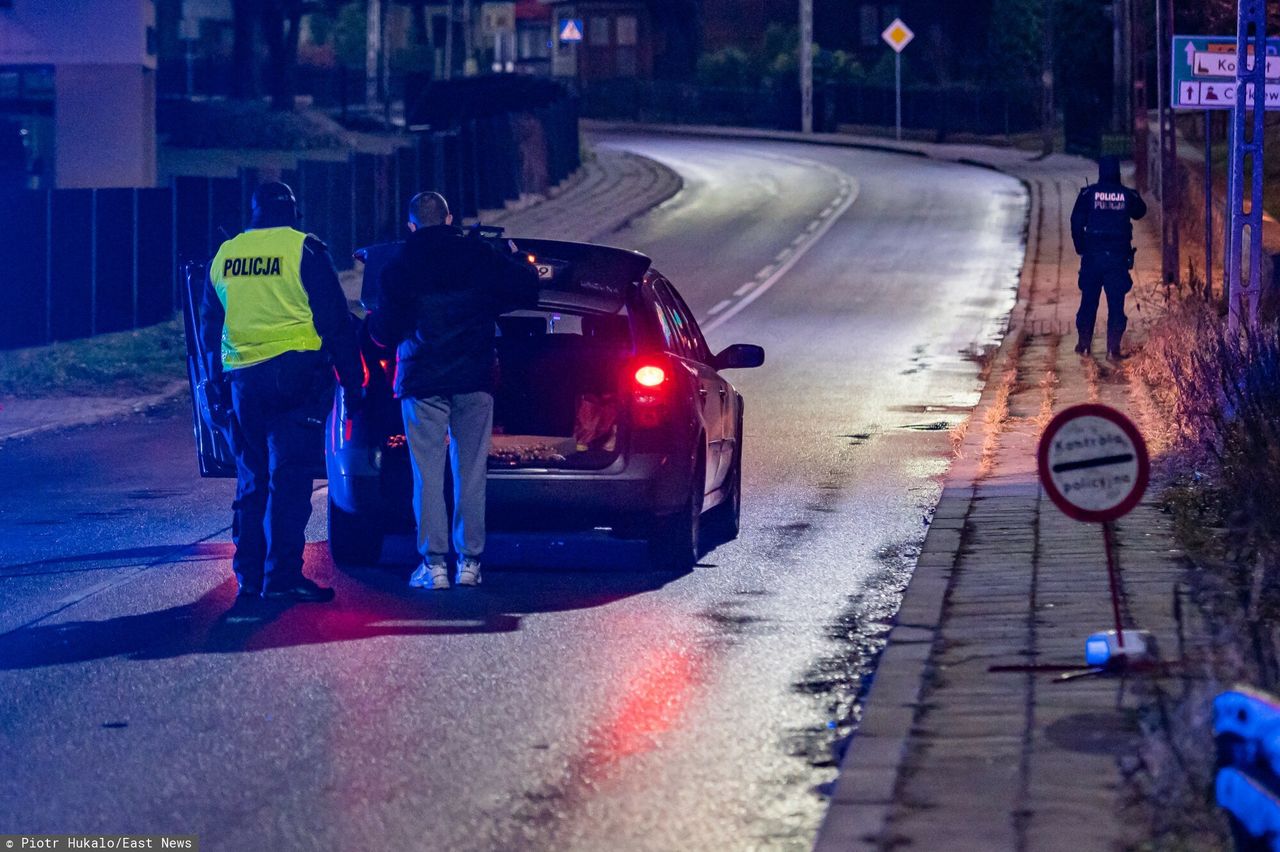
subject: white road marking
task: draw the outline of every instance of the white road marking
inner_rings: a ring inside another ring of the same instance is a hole
[[[733,303],[733,299],[725,299],[713,306],[709,311],[709,315],[715,315],[723,310]]]
[[[791,253],[791,248],[783,248],[775,257],[775,261],[780,262],[784,261]]]
[[[788,250],[782,254],[789,254],[786,260],[776,267],[770,265],[757,274],[758,278],[763,277],[761,284],[748,294],[721,312],[721,303],[711,311],[718,316],[703,326],[703,332],[710,332],[736,315],[770,289],[804,256],[854,203],[859,192],[856,181],[851,183],[851,191],[840,200],[829,205],[821,216],[821,222],[794,251]],[[810,162],[805,165],[832,171],[836,170],[821,164]]]
[[[776,270],[777,266],[776,264],[772,264],[765,267],[756,274],[756,279],[766,279]]]
[[[804,241],[807,237],[807,232],[811,229],[806,229],[806,233],[799,234],[793,240],[791,244],[793,247],[797,246]]]
[[[806,227],[806,231],[811,232],[821,226],[823,220],[821,218],[811,221]]]
[[[750,290],[756,286],[758,282],[754,280],[745,283],[733,292],[736,297],[740,297],[746,294]]]

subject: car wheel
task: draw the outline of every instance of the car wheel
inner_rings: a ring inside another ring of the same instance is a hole
[[[374,565],[380,560],[384,533],[380,518],[347,512],[339,507],[330,499],[328,503],[328,526],[329,548],[336,563],[343,565]]]
[[[725,485],[726,491],[723,501],[708,512],[704,524],[707,528],[709,537],[718,544],[732,541],[738,537],[740,530],[741,500],[741,448],[735,451],[731,470],[727,476]]]
[[[675,514],[658,518],[649,542],[651,558],[655,569],[685,571],[693,567],[700,555],[702,514],[705,486],[705,457],[700,449],[696,460],[690,482],[690,493],[685,507]]]

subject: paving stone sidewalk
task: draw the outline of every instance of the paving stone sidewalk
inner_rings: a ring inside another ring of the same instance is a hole
[[[676,194],[683,185],[678,175],[652,160],[601,145],[585,161],[581,168],[543,198],[525,199],[521,205],[503,211],[483,211],[482,222],[503,225],[512,234],[558,239],[597,241]],[[7,440],[31,436],[58,429],[113,420],[158,405],[187,394],[187,382],[178,382],[161,393],[137,397],[89,396],[30,399],[0,397],[0,447]],[[358,270],[342,274],[342,284],[350,302],[358,304],[360,277]]]

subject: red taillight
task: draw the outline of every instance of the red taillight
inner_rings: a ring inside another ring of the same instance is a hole
[[[657,387],[665,381],[665,371],[660,367],[653,365],[645,365],[637,369],[634,375],[636,383],[644,387],[651,388]]]
[[[634,382],[632,397],[632,424],[639,428],[655,428],[665,422],[667,414],[666,391],[667,372],[663,367],[651,362],[642,361],[635,369],[632,378]]]

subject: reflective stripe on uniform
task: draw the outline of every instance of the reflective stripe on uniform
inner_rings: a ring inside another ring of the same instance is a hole
[[[316,331],[308,297],[301,278],[301,263],[306,234],[288,227],[248,230],[222,244],[210,267],[210,279],[225,310],[221,355],[224,369],[232,370],[263,362],[288,351],[313,351],[321,349],[321,340]]]

